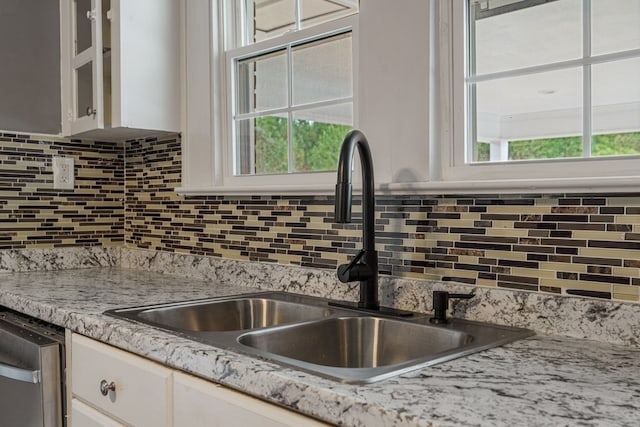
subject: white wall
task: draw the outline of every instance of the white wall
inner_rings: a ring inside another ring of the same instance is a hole
[[[400,2],[384,0],[366,0],[360,2],[358,48],[358,64],[359,70],[356,119],[357,126],[364,132],[371,145],[378,183],[416,182],[426,180],[428,157],[427,147],[429,108],[429,0],[404,0]],[[415,147],[409,150],[405,147]]]
[[[0,129],[33,133],[57,134],[61,133],[60,43],[59,22],[59,1],[25,0],[1,0],[0,5],[0,55],[2,64],[0,68]]]

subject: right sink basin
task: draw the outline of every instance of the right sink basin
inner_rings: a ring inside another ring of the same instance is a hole
[[[262,357],[345,383],[361,384],[374,382],[414,370],[457,358],[533,335],[530,330],[453,319],[447,325],[431,325],[426,317],[418,317],[409,321],[376,316],[364,315],[360,316],[334,317],[327,319],[243,333],[236,341]]]
[[[473,341],[473,336],[463,332],[399,321],[385,318],[368,316],[364,317],[340,317],[288,327],[249,333],[240,336],[238,340],[241,344],[269,353],[309,363],[331,367],[348,368],[374,368],[393,365],[442,353],[467,345]]]

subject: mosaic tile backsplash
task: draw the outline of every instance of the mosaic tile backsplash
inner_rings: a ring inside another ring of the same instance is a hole
[[[173,191],[180,183],[181,159],[179,138],[137,140],[116,144],[0,132],[0,250],[43,249],[66,247],[116,247],[124,245],[135,248],[309,267],[330,271],[351,258],[361,246],[357,207],[352,225],[333,223],[333,196],[300,197],[268,196],[241,197],[215,196],[184,198]],[[638,302],[640,286],[640,193],[619,195],[583,194],[556,195],[408,196],[377,196],[377,241],[382,275],[454,282],[490,287]],[[75,190],[52,190],[51,158],[55,155],[75,158]]]
[[[377,196],[377,242],[381,273],[385,275],[466,283],[475,285],[638,302],[640,285],[640,193],[619,195],[596,194],[444,196]],[[136,140],[126,142],[125,242],[127,246],[153,250],[204,255],[240,260],[268,262],[332,270],[352,257],[359,250],[361,232],[356,211],[353,225],[333,223],[333,196],[304,197],[266,196],[240,197],[219,196],[183,197],[173,191],[180,183],[181,158],[179,137],[161,140]]]
[[[123,220],[124,216],[123,198],[124,194],[124,157],[123,144],[105,143],[49,137],[37,137],[0,131],[0,249],[51,248],[78,246],[121,246],[124,238]],[[73,157],[75,164],[75,190],[53,190],[52,156]]]

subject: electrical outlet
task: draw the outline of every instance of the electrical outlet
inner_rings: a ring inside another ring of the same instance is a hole
[[[53,185],[54,189],[74,189],[74,159],[69,157],[63,157],[55,156],[52,158],[53,174]]]

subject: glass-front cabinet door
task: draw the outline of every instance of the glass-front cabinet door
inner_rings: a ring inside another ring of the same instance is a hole
[[[71,62],[70,66],[71,80],[71,101],[67,107],[67,112],[72,134],[80,133],[86,131],[104,128],[104,89],[102,85],[103,67],[103,42],[102,38],[103,15],[102,0],[71,0],[67,12],[70,16],[71,36]]]
[[[176,132],[180,130],[180,59],[180,0],[59,0],[60,7],[62,103],[63,107],[62,132],[64,136],[81,135],[91,138],[121,139],[125,135],[129,138],[161,131]]]

